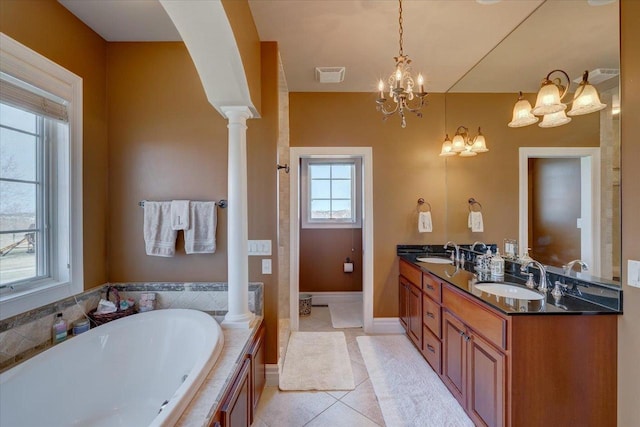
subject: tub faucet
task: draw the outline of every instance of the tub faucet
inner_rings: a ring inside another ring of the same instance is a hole
[[[482,246],[486,251],[487,246],[484,242],[478,241],[477,241],[472,244],[471,249],[473,251],[475,251],[475,246],[478,245],[482,245]]]
[[[569,275],[571,272],[575,264],[579,264],[581,266],[581,270],[584,271],[588,271],[589,269],[588,264],[581,260],[579,259],[575,259],[577,260],[573,260],[566,264],[562,266],[565,275]]]
[[[455,261],[457,261],[460,259],[460,255],[459,246],[452,241],[448,241],[444,246],[444,248],[445,250],[449,248],[450,245],[454,247],[455,251]]]
[[[549,290],[549,287],[547,283],[547,274],[545,266],[539,262],[532,259],[522,264],[520,271],[523,273],[525,273],[528,267],[533,263],[540,271],[540,279],[538,287],[538,291],[545,292]]]

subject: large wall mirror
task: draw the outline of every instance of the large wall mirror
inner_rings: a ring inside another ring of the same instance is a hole
[[[472,137],[482,130],[489,152],[472,157],[445,157],[447,184],[447,237],[458,242],[482,241],[503,244],[504,239],[513,239],[520,242],[519,254],[531,247],[531,256],[543,263],[558,268],[574,259],[585,259],[590,267],[588,272],[580,273],[582,277],[597,278],[606,283],[620,284],[620,219],[619,178],[620,174],[619,99],[619,5],[617,1],[578,0],[573,1],[547,0],[446,92],[446,130],[451,138],[459,126],[467,126]],[[564,69],[572,81],[563,103],[570,102],[585,70],[591,72],[590,81],[598,89],[602,102],[608,104],[604,110],[572,118],[570,123],[558,127],[542,128],[538,124],[517,128],[508,127],[519,92],[534,105],[541,82],[554,69]],[[470,197],[482,204],[484,231],[479,233],[470,231],[467,220]],[[500,6],[499,2],[485,7]]]

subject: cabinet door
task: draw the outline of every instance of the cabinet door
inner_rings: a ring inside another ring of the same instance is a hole
[[[413,285],[409,285],[409,302],[408,306],[409,316],[408,322],[409,326],[409,336],[418,348],[420,351],[422,348],[422,331],[423,327],[422,316],[422,293],[420,289]]]
[[[409,284],[403,277],[399,277],[399,316],[402,326],[408,334],[408,288]]]
[[[250,408],[251,404],[250,383],[250,358],[245,358],[237,376],[227,395],[221,410],[221,423],[223,427],[250,427]]]
[[[506,367],[505,356],[486,341],[475,334],[471,334],[471,338],[468,342],[468,376],[467,380],[468,386],[468,395],[467,404],[468,412],[476,425],[496,427],[501,427],[505,425],[504,419],[505,405],[505,371]]]
[[[464,408],[465,406],[466,395],[465,382],[467,365],[466,360],[466,328],[461,322],[447,311],[443,310],[443,325],[442,377],[445,384]]]
[[[251,403],[250,422],[253,423],[254,419],[254,415],[261,395],[266,383],[265,358],[265,327],[261,326],[252,345],[249,355],[251,363],[251,370],[250,374],[251,384],[250,390],[251,394]]]

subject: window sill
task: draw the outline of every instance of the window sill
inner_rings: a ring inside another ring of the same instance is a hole
[[[73,284],[69,282],[44,281],[37,287],[32,287],[29,289],[18,290],[5,292],[0,297],[0,321],[8,318],[56,301],[60,300],[78,293],[82,292],[82,286]]]

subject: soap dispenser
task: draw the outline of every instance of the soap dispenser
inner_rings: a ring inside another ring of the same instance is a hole
[[[504,278],[504,270],[505,264],[503,259],[500,254],[499,249],[496,250],[496,255],[491,258],[490,269],[491,267],[491,273],[492,277],[499,278]]]

